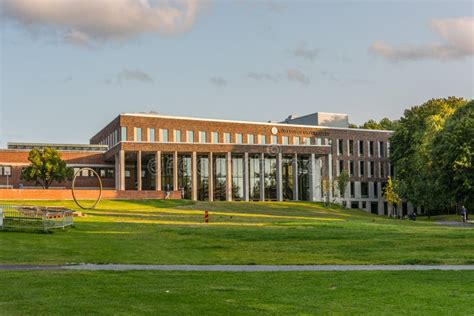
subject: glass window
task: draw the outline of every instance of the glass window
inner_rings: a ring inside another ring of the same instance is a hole
[[[260,135],[260,144],[266,144],[266,136],[264,135]]]
[[[350,160],[352,161],[349,161],[349,174],[350,176],[354,176],[354,161]]]
[[[189,143],[193,143],[194,141],[194,131],[188,131],[187,140]]]
[[[271,143],[273,144],[277,144],[278,142],[278,137],[276,135],[272,135],[271,138]]]
[[[131,177],[131,173],[130,170],[125,170],[125,176],[126,178],[130,178]]]
[[[296,136],[297,137],[294,137],[293,143],[296,145],[300,145],[300,137]]]
[[[248,144],[254,144],[254,135],[252,134],[248,134]]]
[[[0,176],[3,175],[3,168],[4,167],[0,166]]]
[[[365,166],[364,161],[360,161],[359,164],[359,174],[362,178],[364,176],[365,170],[364,171],[365,167],[364,169]]]
[[[206,143],[206,132],[204,131],[199,131],[199,142],[202,143]]]
[[[337,149],[338,155],[343,155],[344,152],[343,147],[344,147],[343,145],[343,141],[342,139],[338,139],[338,143],[336,144],[338,144]]]
[[[361,197],[366,198],[368,197],[369,193],[368,187],[368,183],[366,182],[361,182]]]
[[[306,137],[304,137],[304,144],[306,145],[310,145],[311,141],[311,139]]]
[[[169,142],[169,138],[168,129],[162,129],[162,142]]]
[[[181,133],[181,131],[179,130],[175,130],[175,142],[182,142]]]
[[[231,134],[229,133],[224,133],[224,143],[228,143],[227,144],[231,143]]]
[[[140,142],[142,141],[142,129],[140,128],[135,128],[135,141]],[[109,145],[110,143],[110,137],[109,139]]]
[[[121,141],[127,141],[127,127],[121,127]]]
[[[363,141],[359,141],[359,156],[363,156],[364,154],[364,143]]]
[[[212,143],[216,144],[219,143],[219,133],[217,132],[212,132]]]
[[[282,140],[283,145],[288,145],[289,143],[289,138],[288,136],[284,136],[283,135]]]
[[[238,144],[242,144],[243,142],[243,135],[241,133],[237,133],[236,136],[236,143]]]
[[[151,142],[155,142],[155,129],[153,128],[149,128],[148,137],[148,141]]]
[[[11,166],[4,166],[3,169],[3,175],[7,176],[11,176],[12,175]]]
[[[351,155],[351,157],[354,153],[354,142],[353,140],[349,140],[349,155]]]
[[[379,143],[379,155],[380,157],[384,157],[385,153],[384,148],[384,143],[385,142],[381,141]]]
[[[369,141],[368,148],[369,146],[369,156],[372,157],[374,156],[374,143],[373,141]]]

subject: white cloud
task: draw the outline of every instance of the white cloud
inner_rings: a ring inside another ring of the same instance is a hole
[[[218,87],[226,86],[228,82],[224,78],[220,77],[212,77],[209,79],[211,83]]]
[[[310,80],[305,74],[300,71],[296,69],[288,69],[286,73],[286,75],[287,79],[291,81],[295,81],[305,85],[310,84],[311,81]]]
[[[369,50],[374,53],[392,61],[399,61],[429,59],[435,59],[448,60],[461,59],[474,55],[474,17],[465,17],[467,18],[433,19],[430,23],[430,28],[442,39],[441,43],[435,43],[423,45],[404,45],[397,47],[379,41],[375,42],[370,46]]]
[[[105,83],[110,84],[117,83],[115,84],[120,84],[125,81],[134,81],[146,83],[150,83],[154,82],[154,80],[151,75],[141,70],[137,69],[123,69],[122,71],[117,74],[112,78],[107,79],[106,78]]]
[[[172,35],[184,32],[190,29],[202,7],[206,4],[206,0],[67,0],[0,0],[2,15],[9,20],[15,21],[30,29],[43,28],[62,33],[64,40],[74,44],[87,45],[93,40],[97,41],[110,40],[123,40],[147,33],[156,33],[162,35]]]
[[[292,51],[293,55],[296,57],[302,58],[310,61],[314,61],[318,56],[319,54],[319,50],[314,48],[310,48],[305,44],[303,44],[298,47]]]
[[[283,73],[277,73],[273,74],[269,73],[261,73],[251,72],[246,75],[248,78],[259,81],[267,81],[278,82],[285,79],[291,81],[306,85],[312,83],[308,76],[301,71],[296,69],[288,69]]]

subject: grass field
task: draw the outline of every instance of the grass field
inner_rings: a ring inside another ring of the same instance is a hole
[[[216,202],[212,203],[164,200],[160,201],[103,201],[96,210],[86,212],[86,216],[75,218],[75,227],[51,233],[0,231],[0,264],[134,263],[139,264],[474,264],[474,229],[438,225],[431,220],[403,221],[374,216],[358,210],[344,210],[334,206],[326,208],[319,204],[301,202],[269,203]],[[299,272],[180,272],[146,271],[115,272],[99,271],[0,271],[0,315],[61,314],[215,314],[451,314],[456,315],[471,314],[474,309],[474,271],[447,271]],[[1,204],[59,205],[77,209],[72,202],[8,201]],[[204,209],[210,212],[210,224],[203,223]]]
[[[95,263],[178,264],[474,264],[474,229],[447,227],[424,221],[411,222],[377,217],[358,210],[344,210],[337,207],[325,208],[321,204],[288,202],[284,203],[200,202],[168,201],[103,201],[97,210],[86,212],[87,216],[75,218],[75,227],[64,231],[56,231],[52,234],[16,232],[0,232],[0,263],[35,264]],[[29,201],[22,204],[63,205],[75,209],[73,202],[37,202]],[[203,223],[203,210],[210,211],[210,224]]]
[[[396,314],[415,315],[472,315],[474,298],[474,272],[421,271],[389,272],[321,272],[313,273],[287,272],[243,273],[197,272],[147,272],[143,271],[125,272],[18,272],[0,273],[0,315],[66,314],[70,315],[105,314],[110,315],[143,314],[182,315],[277,314],[352,314],[392,315]]]

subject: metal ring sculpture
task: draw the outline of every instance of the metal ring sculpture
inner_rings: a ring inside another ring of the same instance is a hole
[[[75,202],[81,209],[86,209],[84,210],[91,209],[95,209],[95,208],[101,200],[102,196],[102,189],[103,191],[102,181],[99,175],[96,171],[91,168],[86,167],[78,170],[74,175],[74,177],[72,183],[72,195]],[[75,193],[75,182],[78,175],[80,173],[85,170],[87,170],[93,173],[96,178],[98,179],[100,190],[99,197],[91,207],[86,207],[80,204],[77,199]]]

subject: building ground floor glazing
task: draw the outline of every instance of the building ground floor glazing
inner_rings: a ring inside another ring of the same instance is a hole
[[[321,185],[323,158],[314,154],[250,153],[214,153],[148,152],[126,152],[122,150],[115,155],[116,177],[116,189],[121,190],[141,190],[180,191],[183,198],[196,200],[225,201],[250,201],[254,200],[263,201],[267,200],[274,201],[292,200],[309,201],[321,200],[324,194]]]

